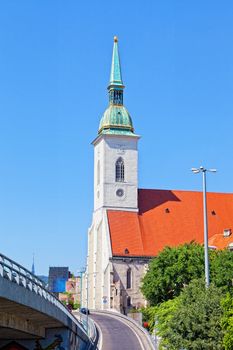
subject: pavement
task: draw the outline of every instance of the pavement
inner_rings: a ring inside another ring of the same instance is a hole
[[[100,343],[99,350],[145,350],[138,336],[134,330],[127,324],[123,321],[117,319],[110,316],[97,314],[91,314],[90,316],[94,321],[100,330]]]

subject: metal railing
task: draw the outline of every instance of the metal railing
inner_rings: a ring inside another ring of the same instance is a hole
[[[81,325],[80,323],[72,314],[66,307],[55,295],[48,291],[44,282],[34,275],[28,270],[21,265],[17,263],[11,259],[0,253],[0,277],[7,279],[13,283],[15,283],[20,286],[41,297],[57,307],[70,318],[71,318],[73,322],[79,326]]]
[[[49,292],[44,282],[33,274],[27,269],[22,266],[11,259],[0,253],[0,277],[4,278],[20,286],[41,297],[49,302],[58,308],[70,318],[77,326],[82,328],[89,338],[92,343],[95,344],[97,340],[98,336],[95,325],[92,320],[88,320],[88,325],[86,325],[82,317],[83,315],[79,313],[75,314],[79,317],[75,317],[72,313],[53,293]]]
[[[75,316],[79,321],[82,325],[89,337],[92,341],[95,344],[98,337],[98,335],[97,330],[94,321],[89,317],[87,318],[86,314],[80,313],[79,311],[75,310],[74,313]]]

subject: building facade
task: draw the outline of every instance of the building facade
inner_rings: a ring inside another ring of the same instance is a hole
[[[49,291],[55,293],[61,293],[66,291],[66,283],[69,277],[69,268],[67,267],[49,267],[48,287]]]
[[[133,122],[123,102],[124,85],[123,85],[117,39],[115,36],[114,41],[110,81],[108,88],[109,100],[109,105],[101,118],[97,137],[93,140],[94,152],[94,209],[91,227],[88,231],[88,245],[87,268],[83,281],[83,305],[93,309],[114,309],[126,314],[132,308],[136,308],[147,305],[140,290],[141,281],[147,269],[149,260],[166,246],[174,246],[194,240],[203,244],[203,224],[202,193],[190,191],[138,189],[138,142],[140,137],[134,132]],[[227,231],[231,233],[233,225],[233,194],[213,193],[207,193],[208,207],[209,237],[215,237]],[[226,246],[233,245],[233,239],[230,233]]]

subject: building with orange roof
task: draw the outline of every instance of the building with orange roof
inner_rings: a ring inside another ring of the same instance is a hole
[[[140,137],[135,134],[132,120],[130,115],[123,103],[123,93],[124,87],[122,79],[117,37],[114,41],[110,81],[108,88],[109,96],[109,104],[100,121],[98,135],[93,142],[94,150],[94,208],[92,224],[88,232],[88,246],[87,269],[84,278],[83,300],[85,306],[95,309],[115,309],[126,314],[132,307],[136,308],[145,305],[145,301],[140,291],[140,282],[147,269],[148,262],[167,246],[174,246],[193,241],[203,244],[203,201],[202,192],[153,189],[138,189],[138,150],[137,145]],[[207,193],[207,200],[209,235],[209,246],[213,249],[233,248],[233,194],[225,193]]]

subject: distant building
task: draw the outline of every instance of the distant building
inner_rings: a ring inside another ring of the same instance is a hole
[[[54,293],[61,293],[66,291],[66,283],[69,278],[69,268],[67,267],[50,267],[49,270],[48,287],[49,291],[53,292]]]
[[[76,304],[80,304],[81,300],[81,278],[79,277],[70,277],[66,283],[66,288],[65,292],[61,293],[59,293],[59,299],[67,304],[72,304],[70,305]]]

